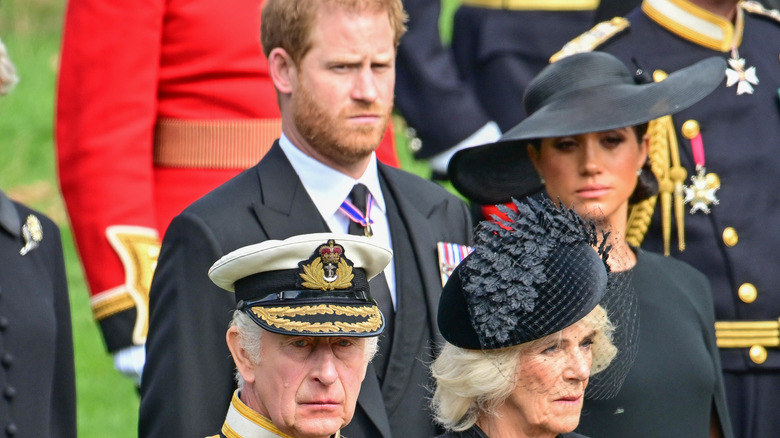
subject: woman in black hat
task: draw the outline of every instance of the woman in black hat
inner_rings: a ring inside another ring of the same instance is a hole
[[[599,398],[616,392],[633,357],[636,305],[627,275],[609,273],[607,258],[611,259],[610,266],[620,261],[593,224],[582,220],[575,212],[546,201],[539,203],[532,201],[528,204],[517,204],[517,212],[507,209],[508,219],[499,223],[483,222],[477,230],[475,250],[455,270],[445,286],[439,303],[438,326],[446,342],[432,367],[436,388],[432,403],[437,421],[449,431],[442,437],[581,437],[570,432],[577,426],[585,394]]]
[[[649,140],[643,129],[648,121],[683,110],[708,94],[724,79],[725,64],[721,59],[710,58],[670,75],[660,82],[639,84],[620,61],[608,54],[594,52],[574,55],[547,66],[528,87],[524,102],[529,117],[504,135],[499,142],[463,151],[453,158],[449,168],[455,186],[471,199],[484,204],[500,203],[544,190],[549,197],[577,209],[585,217],[596,211],[613,233],[615,246],[629,248],[625,239],[629,204],[656,195],[658,186],[647,160]],[[628,264],[639,301],[641,324],[637,357],[619,393],[613,399],[585,401],[579,432],[601,438],[633,436],[654,437],[682,436],[687,437],[732,436],[714,331],[714,312],[709,283],[701,273],[684,263],[632,247],[628,251]]]

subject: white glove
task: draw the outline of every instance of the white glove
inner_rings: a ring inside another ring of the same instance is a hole
[[[451,148],[432,157],[428,161],[433,171],[446,175],[448,164],[453,155],[460,150],[471,147],[485,144],[497,141],[502,135],[500,129],[496,123],[491,121],[474,133]]]
[[[124,375],[132,379],[137,386],[140,387],[143,368],[145,363],[145,345],[134,345],[119,350],[113,353],[114,365],[115,369]]]

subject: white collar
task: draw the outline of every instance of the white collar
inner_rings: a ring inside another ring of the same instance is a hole
[[[277,429],[270,420],[254,411],[241,401],[238,395],[238,391],[235,391],[222,428],[222,434],[229,438],[293,438]],[[340,438],[340,432],[337,432],[333,438]]]
[[[727,52],[734,48],[738,47],[741,42],[744,25],[744,12],[738,3],[735,25],[725,18],[712,13],[685,0],[644,0],[641,7],[644,13],[654,21],[671,32],[696,44],[718,51]]]
[[[354,185],[359,182],[364,184],[373,196],[377,207],[384,213],[386,209],[385,203],[380,186],[376,157],[373,152],[368,167],[362,176],[356,180],[326,165],[307,155],[291,143],[283,132],[278,142],[282,149],[322,217],[327,220],[337,213],[341,204],[348,196]]]

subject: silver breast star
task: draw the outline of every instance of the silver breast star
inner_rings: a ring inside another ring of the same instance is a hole
[[[705,175],[705,168],[699,167],[696,175],[691,176],[691,183],[693,184],[684,187],[684,203],[691,205],[690,213],[693,214],[699,211],[709,214],[711,212],[710,205],[718,205],[719,201],[715,194],[720,187],[709,182]]]

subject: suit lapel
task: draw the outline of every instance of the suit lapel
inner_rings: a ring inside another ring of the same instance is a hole
[[[397,204],[400,215],[406,226],[410,238],[410,242],[420,267],[427,307],[432,331],[435,335],[434,339],[437,343],[441,341],[436,324],[436,317],[441,289],[441,282],[436,251],[436,237],[441,233],[432,228],[436,223],[446,227],[446,199],[439,202],[414,202],[405,194],[413,193],[414,187],[408,187],[404,179],[395,177],[399,173],[390,171],[380,162],[379,167],[381,175],[385,178],[388,187]],[[398,267],[395,272],[399,272]]]
[[[317,209],[281,148],[277,141],[256,168],[260,184],[260,198],[253,203],[253,208],[262,228],[269,239],[284,239],[296,235],[321,232],[330,232],[329,228]]]

